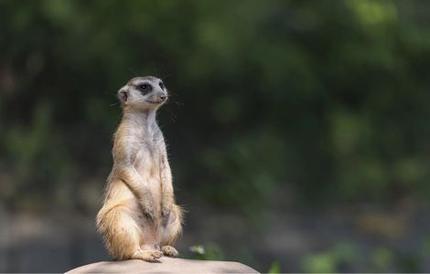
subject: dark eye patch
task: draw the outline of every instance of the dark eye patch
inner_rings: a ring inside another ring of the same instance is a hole
[[[163,82],[161,80],[159,83],[160,88],[163,90],[165,89],[165,86]]]
[[[153,87],[148,83],[142,83],[138,85],[137,84],[136,88],[143,93],[146,94],[152,91]]]

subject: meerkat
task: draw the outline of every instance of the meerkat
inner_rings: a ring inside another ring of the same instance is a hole
[[[159,107],[165,103],[168,97],[168,92],[161,79],[151,76],[133,78],[117,92],[122,108],[122,118],[114,136],[112,153],[113,159],[112,171],[108,177],[104,203],[97,215],[97,229],[102,234],[107,248],[112,257],[117,260],[138,259],[155,262],[162,256],[178,256],[178,251],[172,246],[182,231],[182,210],[175,202],[171,170],[169,164],[163,135],[156,121],[156,113]]]

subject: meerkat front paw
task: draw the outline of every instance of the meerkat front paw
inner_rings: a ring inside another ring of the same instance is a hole
[[[161,211],[162,221],[162,223],[164,226],[167,225],[168,221],[170,217],[171,211],[171,209],[167,207],[163,207]]]
[[[132,257],[132,259],[138,259],[150,262],[159,262],[159,257],[160,259],[163,255],[163,252],[162,252],[158,250],[137,250]]]
[[[166,206],[163,206],[162,209],[162,217],[169,217],[171,210],[171,208]]]
[[[151,220],[154,220],[155,218],[155,210],[152,204],[153,203],[146,202],[142,202],[141,207],[142,205],[143,214]]]
[[[179,252],[172,246],[166,245],[167,246],[163,246],[161,249],[164,255],[172,257],[174,257],[178,256]]]

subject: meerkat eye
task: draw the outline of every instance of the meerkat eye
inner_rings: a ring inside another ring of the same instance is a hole
[[[163,91],[165,88],[165,87],[162,81],[160,81],[159,84],[160,87]]]
[[[141,83],[143,84],[140,84],[136,87],[142,92],[147,92],[145,93],[152,91],[152,86],[150,84],[146,83]]]

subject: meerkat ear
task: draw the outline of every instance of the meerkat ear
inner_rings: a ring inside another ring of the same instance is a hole
[[[125,104],[127,102],[129,94],[127,89],[124,87],[122,88],[118,91],[118,99],[119,99],[121,103]]]

